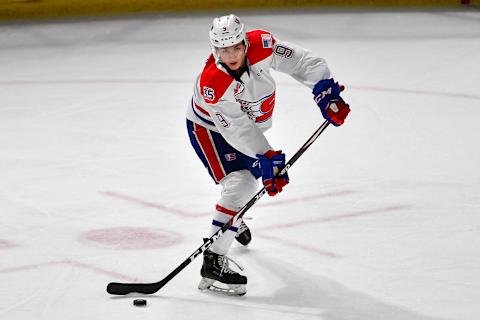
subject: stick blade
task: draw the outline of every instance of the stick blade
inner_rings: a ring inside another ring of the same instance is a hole
[[[137,283],[122,283],[112,282],[107,285],[106,291],[110,294],[115,295],[125,295],[131,293],[153,294],[158,291],[162,287],[157,283],[151,283],[147,284]]]

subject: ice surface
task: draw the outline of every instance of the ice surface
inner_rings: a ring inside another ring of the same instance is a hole
[[[249,28],[268,29],[278,37],[307,47],[327,60],[336,78],[347,86],[344,96],[353,109],[347,123],[341,128],[330,127],[290,170],[291,184],[277,198],[265,198],[247,214],[254,238],[249,248],[234,247],[230,254],[244,266],[249,280],[247,296],[236,298],[198,293],[200,258],[194,262],[149,300],[146,309],[132,306],[133,297],[112,297],[104,291],[109,281],[159,281],[198,247],[209,228],[211,212],[219,194],[188,143],[184,115],[194,81],[209,52],[207,34],[211,19],[219,13],[196,15],[156,15],[96,21],[85,20],[3,25],[0,29],[0,316],[4,319],[264,319],[398,320],[457,319],[480,319],[480,150],[479,146],[480,92],[480,11],[326,11],[314,10],[307,12],[239,13]],[[292,155],[323,121],[309,91],[284,74],[276,73],[278,88],[274,127],[267,133],[272,145]]]

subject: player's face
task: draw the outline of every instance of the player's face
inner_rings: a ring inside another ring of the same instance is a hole
[[[225,63],[232,71],[236,71],[245,65],[245,50],[246,48],[243,42],[232,46],[216,49],[221,61]]]

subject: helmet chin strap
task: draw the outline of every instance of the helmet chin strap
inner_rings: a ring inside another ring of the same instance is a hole
[[[211,50],[216,62],[217,62],[217,63],[221,61],[221,60],[217,52],[218,48],[217,48],[213,46],[211,46]]]
[[[226,64],[220,61],[218,62],[221,66],[225,68],[225,69],[228,73],[230,75],[237,81],[243,84],[243,82],[241,79],[242,74],[246,71],[249,75],[249,71],[246,60],[245,59],[245,64],[239,68],[240,69],[234,71],[229,68]]]
[[[248,41],[246,38],[242,41],[244,43],[245,47],[245,57],[246,57],[248,50],[249,46]]]

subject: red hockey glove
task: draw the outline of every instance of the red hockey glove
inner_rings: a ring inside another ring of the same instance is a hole
[[[350,111],[350,107],[344,101],[340,96],[340,92],[344,90],[344,86],[339,84],[332,79],[325,79],[319,81],[314,87],[312,92],[314,96],[315,101],[319,107],[325,119],[335,126],[339,126],[343,124]]]
[[[284,186],[289,183],[289,178],[287,173],[280,177],[275,177],[275,174],[279,173],[285,166],[285,154],[281,151],[274,151],[270,150],[263,155],[257,155],[260,163],[260,168],[262,172],[262,177],[263,183],[267,191],[270,196],[275,196],[277,193],[282,191]]]

